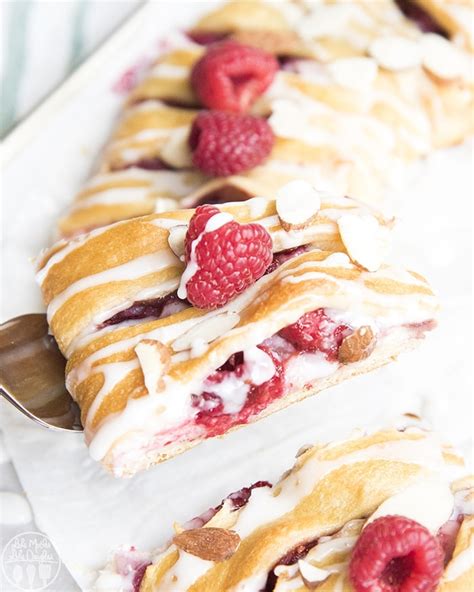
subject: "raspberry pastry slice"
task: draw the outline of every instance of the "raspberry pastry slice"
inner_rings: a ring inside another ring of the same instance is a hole
[[[119,590],[137,592],[162,591],[259,591],[272,592],[318,590],[326,592],[420,592],[466,592],[471,589],[474,572],[474,479],[466,475],[463,459],[431,433],[412,426],[402,431],[389,429],[302,449],[298,454],[296,464],[273,486],[263,481],[230,495],[221,504],[176,530],[174,537],[156,553],[139,553],[133,549],[122,549],[100,574],[95,587],[96,592]]]
[[[397,186],[406,165],[438,148],[459,142],[472,133],[473,88],[470,45],[460,24],[473,19],[472,6],[455,2],[387,0],[380,2],[332,2],[304,3],[228,2],[200,20],[188,35],[174,35],[169,52],[157,58],[138,85],[130,92],[122,115],[100,159],[99,173],[78,197],[59,225],[62,236],[69,236],[120,220],[179,207],[193,207],[205,203],[225,203],[270,194],[292,179],[303,178],[324,189],[377,203],[387,186]]]
[[[67,359],[67,386],[82,408],[82,419],[92,456],[118,475],[127,475],[178,454],[204,440],[256,420],[334,384],[387,363],[417,344],[434,325],[438,304],[427,282],[420,275],[384,263],[392,221],[353,200],[319,193],[303,182],[292,182],[273,199],[255,198],[245,202],[170,212],[120,223],[68,242],[59,243],[41,256],[38,277],[47,305],[50,328]]]

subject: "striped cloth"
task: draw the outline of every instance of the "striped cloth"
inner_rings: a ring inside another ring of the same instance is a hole
[[[55,88],[128,16],[141,4],[144,0],[18,0],[9,2],[0,2],[0,15],[2,24],[1,85],[0,136],[4,136],[20,120]]]

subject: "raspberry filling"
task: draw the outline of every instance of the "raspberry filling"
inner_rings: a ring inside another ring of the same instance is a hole
[[[437,534],[437,539],[443,550],[445,556],[444,565],[446,566],[452,558],[456,542],[456,539],[464,518],[465,517],[461,514],[455,519],[452,518],[442,525]]]
[[[137,161],[117,166],[113,166],[111,170],[116,171],[126,170],[130,168],[137,168],[151,171],[172,170],[176,170],[164,161],[158,157],[151,157],[149,158],[144,158]]]
[[[213,43],[224,40],[228,35],[225,33],[210,32],[198,31],[187,31],[186,34],[189,39],[194,42],[200,45],[205,46],[211,45]]]
[[[396,4],[406,17],[416,23],[420,30],[425,33],[436,33],[443,36],[448,37],[447,33],[423,7],[418,3],[411,0],[395,0]]]
[[[308,251],[308,245],[304,245],[284,250],[274,254],[272,263],[270,265],[266,270],[265,275],[273,272],[283,264],[291,259],[304,253]]]
[[[277,582],[277,576],[274,571],[276,566],[288,566],[296,564],[299,560],[304,558],[313,547],[318,543],[319,539],[314,539],[312,541],[300,544],[295,547],[278,560],[275,565],[269,573],[264,587],[261,592],[273,592]]]
[[[313,375],[307,375],[307,382],[298,386],[309,389],[317,371],[318,363],[322,368],[322,376],[331,373],[333,369],[332,363],[336,363],[338,351],[344,337],[353,331],[347,326],[333,321],[323,308],[304,315],[295,323],[287,327],[248,352],[250,361],[242,351],[234,354],[219,368],[204,381],[203,392],[191,395],[191,403],[196,412],[194,419],[195,423],[206,428],[208,438],[228,431],[233,426],[246,423],[283,395],[287,387],[291,387],[296,376],[304,376],[297,365],[305,354],[313,354],[308,366]],[[255,372],[256,364],[259,364],[259,371]]]
[[[177,297],[176,291],[163,297],[135,302],[128,308],[115,314],[100,325],[99,329],[109,326],[115,325],[123,322],[149,318],[159,319],[174,314],[187,307],[187,303]]]
[[[245,506],[248,502],[254,489],[265,487],[272,487],[272,484],[267,481],[258,481],[247,487],[245,487],[237,491],[230,494],[225,498],[221,502],[218,506],[211,508],[202,514],[194,518],[182,526],[186,530],[200,528],[209,522],[222,508],[226,501],[230,503],[233,511],[237,510]]]
[[[131,592],[139,592],[141,583],[144,577],[146,569],[151,563],[148,553],[139,552],[133,545],[127,549],[123,549],[116,554],[114,559],[116,572],[124,578],[128,582],[127,589],[131,586]]]

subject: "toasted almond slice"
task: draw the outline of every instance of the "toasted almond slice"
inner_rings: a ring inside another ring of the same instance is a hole
[[[185,237],[188,229],[188,225],[178,225],[170,228],[169,232],[168,241],[169,245],[171,249],[179,258],[183,258],[185,250]]]
[[[218,562],[227,560],[234,554],[240,543],[240,537],[236,532],[222,528],[204,527],[202,528],[187,530],[176,535],[173,539],[173,543],[179,548],[186,552],[205,560]]]
[[[377,271],[387,256],[390,249],[391,240],[390,231],[387,227],[381,225],[375,217],[371,215],[365,215],[345,214],[338,219],[338,226],[341,238],[349,256],[353,262],[369,271]]]
[[[310,589],[314,589],[325,581],[331,574],[331,572],[325,569],[317,568],[319,567],[314,566],[307,561],[300,559],[298,562],[298,567],[302,578],[306,586]]]
[[[218,528],[230,529],[234,526],[237,521],[240,512],[235,511],[235,508],[233,504],[230,500],[224,500],[223,504],[221,508],[206,524],[207,528],[211,527]]]
[[[314,446],[310,444],[304,444],[306,445],[302,445],[297,452],[295,458],[298,458],[303,455]]]
[[[169,367],[171,356],[169,348],[157,340],[145,339],[138,343],[135,348],[135,352],[138,358],[143,372],[145,385],[150,395],[163,389],[164,385],[163,381],[163,377]]]
[[[182,126],[184,127],[177,128],[173,131],[161,149],[160,156],[164,161],[173,167],[178,169],[189,168],[192,166],[192,153],[188,143],[190,128],[189,126]]]
[[[373,58],[367,57],[354,57],[350,58],[344,58],[338,59],[328,65],[328,69],[333,79],[338,85],[360,91],[370,89],[377,76],[378,68],[378,64]]]
[[[275,575],[280,579],[286,580],[290,580],[296,576],[299,570],[297,564],[289,565],[285,565],[281,564],[276,566],[273,571]]]
[[[436,34],[431,33],[423,35],[421,44],[423,65],[427,70],[438,78],[445,80],[452,80],[461,76],[466,69],[466,60],[461,51],[446,39]]]
[[[420,65],[422,60],[422,54],[420,44],[413,40],[399,36],[388,36],[375,39],[370,46],[369,51],[370,55],[377,61],[380,66],[388,70],[397,72],[407,69],[413,68]]]
[[[321,206],[321,202],[320,193],[308,182],[301,180],[294,180],[285,185],[278,190],[276,194],[276,209],[282,226],[286,231],[303,229],[313,222],[319,211]]]
[[[338,352],[338,360],[343,364],[353,363],[367,358],[372,352],[376,343],[376,338],[370,326],[362,326],[353,333],[345,338],[342,342]]]
[[[191,349],[197,345],[207,344],[229,331],[239,323],[240,319],[239,313],[231,312],[225,312],[203,320],[195,325],[188,331],[173,342],[172,347],[175,352],[185,351]]]

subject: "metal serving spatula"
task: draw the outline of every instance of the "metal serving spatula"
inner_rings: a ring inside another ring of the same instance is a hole
[[[65,377],[64,373],[66,361],[60,352],[54,338],[48,334],[48,326],[45,314],[27,314],[10,320],[0,325],[0,394],[26,416],[45,427],[56,430],[82,432],[79,408],[65,388]]]

